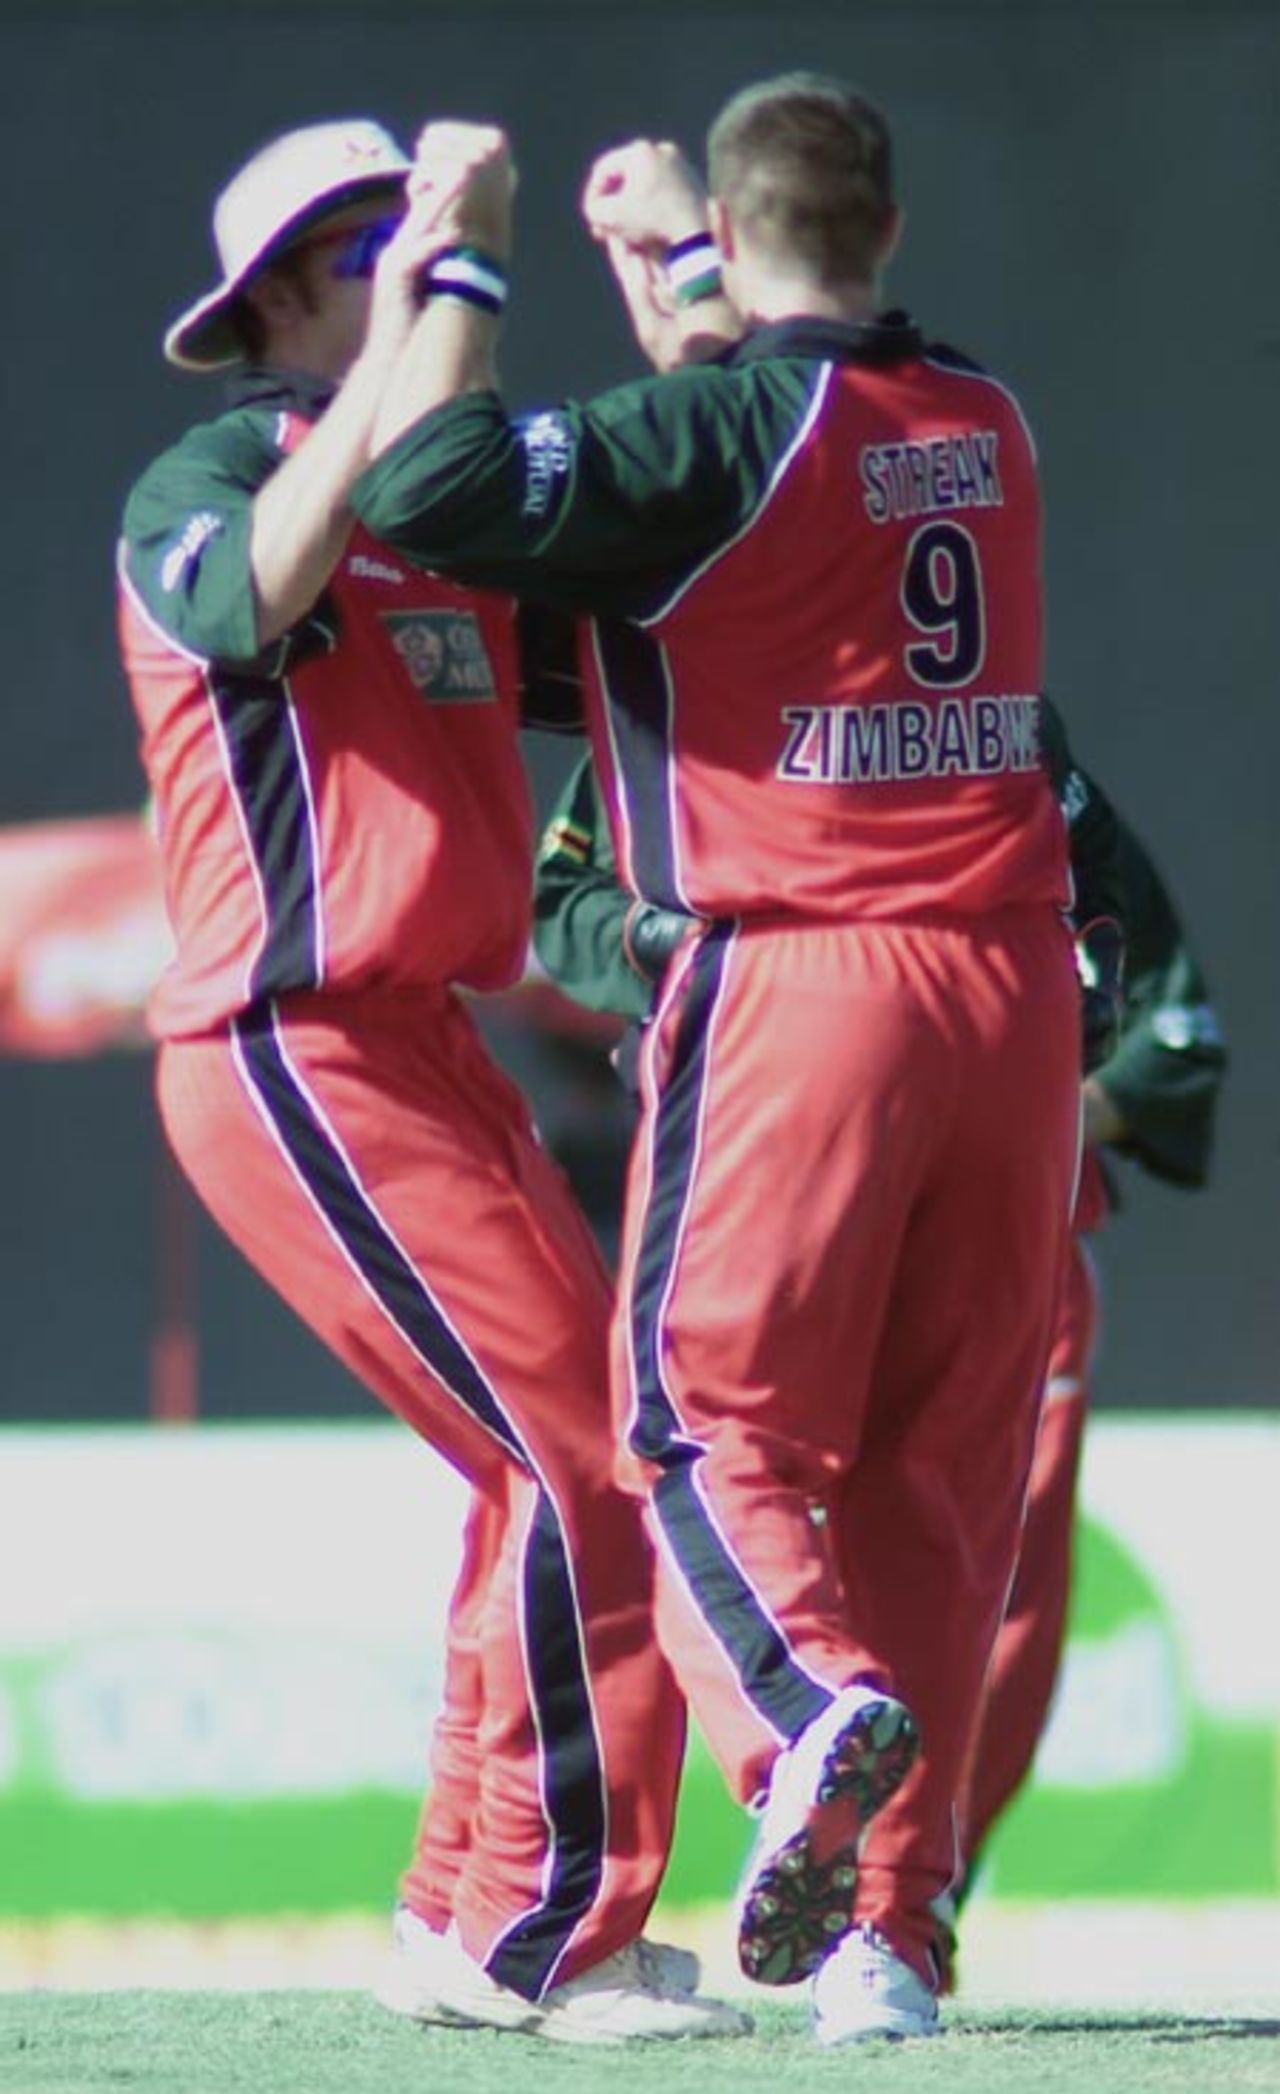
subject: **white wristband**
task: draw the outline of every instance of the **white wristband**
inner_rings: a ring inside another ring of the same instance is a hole
[[[495,314],[501,313],[507,301],[508,281],[504,265],[477,248],[461,246],[441,251],[430,264],[423,283],[424,295],[451,295]]]

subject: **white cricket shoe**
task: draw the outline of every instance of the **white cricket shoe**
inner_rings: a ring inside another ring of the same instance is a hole
[[[434,1930],[408,1906],[400,1905],[393,1916],[392,1943],[384,1972],[373,1996],[392,2012],[423,2021],[451,2020],[456,2017],[442,2010],[439,1987],[457,1983],[459,1945],[455,1938]],[[641,1937],[635,1945],[643,1981],[653,1990],[673,1998],[696,1993],[702,1972],[699,1959],[692,1951]]]
[[[438,1933],[408,1907],[401,1904],[394,1913],[391,1950],[385,1971],[373,1994],[379,2003],[393,2012],[424,2023],[471,2027],[480,2018],[488,2025],[519,2031],[535,2029],[542,2017],[542,2008],[492,1980],[464,1951],[454,1928]]]
[[[872,1927],[863,1927],[848,1935],[818,1971],[812,1987],[814,2033],[820,2046],[833,2047],[878,2038],[899,2039],[939,2035],[938,2002],[932,1990]]]
[[[636,1944],[643,1975],[653,1988],[672,1997],[696,1993],[701,1980],[701,1965],[699,1957],[692,1951],[675,1945],[653,1941],[642,1935]]]
[[[878,1690],[855,1684],[840,1692],[821,1716],[808,1725],[776,1761],[757,1839],[739,1891],[738,1954],[743,1973],[760,1984],[786,1985],[811,1976],[851,1929],[859,1844],[871,1819],[904,1780],[920,1750],[915,1721],[902,1704]]]
[[[544,2018],[537,2032],[550,2040],[580,2044],[617,2045],[633,2041],[673,2040],[744,2036],[752,2031],[751,2017],[732,2005],[687,1991],[675,1992],[659,1988],[652,1980],[647,1944],[637,1940],[578,1977],[552,1989],[543,1999]]]
[[[496,1981],[465,1952],[454,1928],[439,1934],[405,1906],[396,1910],[390,1967],[375,1995],[383,2006],[418,2021],[456,2027],[484,2027],[542,2036],[558,2042],[605,2045],[644,2040],[740,2035],[750,2032],[750,2018],[730,2006],[694,1995],[699,1963],[690,1952],[638,1940],[577,1978],[551,1989],[540,2002],[531,2002]]]

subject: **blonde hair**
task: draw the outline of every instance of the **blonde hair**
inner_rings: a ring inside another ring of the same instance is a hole
[[[797,71],[745,88],[728,102],[711,127],[707,147],[709,185],[751,244],[772,261],[797,260],[825,283],[870,282],[877,272],[894,209],[891,135],[886,118],[876,106],[841,81],[821,74]]]

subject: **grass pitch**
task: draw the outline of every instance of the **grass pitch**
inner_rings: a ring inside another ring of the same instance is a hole
[[[992,2011],[950,2010],[947,2036],[933,2042],[882,2043],[823,2054],[810,2042],[803,2006],[755,2000],[754,2038],[625,2049],[572,2048],[518,2035],[421,2029],[394,2019],[361,1994],[315,1992],[187,1993],[143,1991],[95,1994],[25,1992],[0,1997],[0,2094],[315,2094],[548,2094],[610,2086],[610,2094],[812,2093],[865,2088],[873,2094],[1077,2094],[1222,2094],[1280,2093],[1280,2015]]]

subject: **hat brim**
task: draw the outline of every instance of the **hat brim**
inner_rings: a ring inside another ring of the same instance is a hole
[[[188,307],[166,330],[162,343],[166,360],[178,368],[201,373],[244,360],[244,348],[231,318],[232,310],[249,281],[313,224],[352,203],[379,196],[401,196],[408,169],[352,177],[310,201],[233,274]]]

